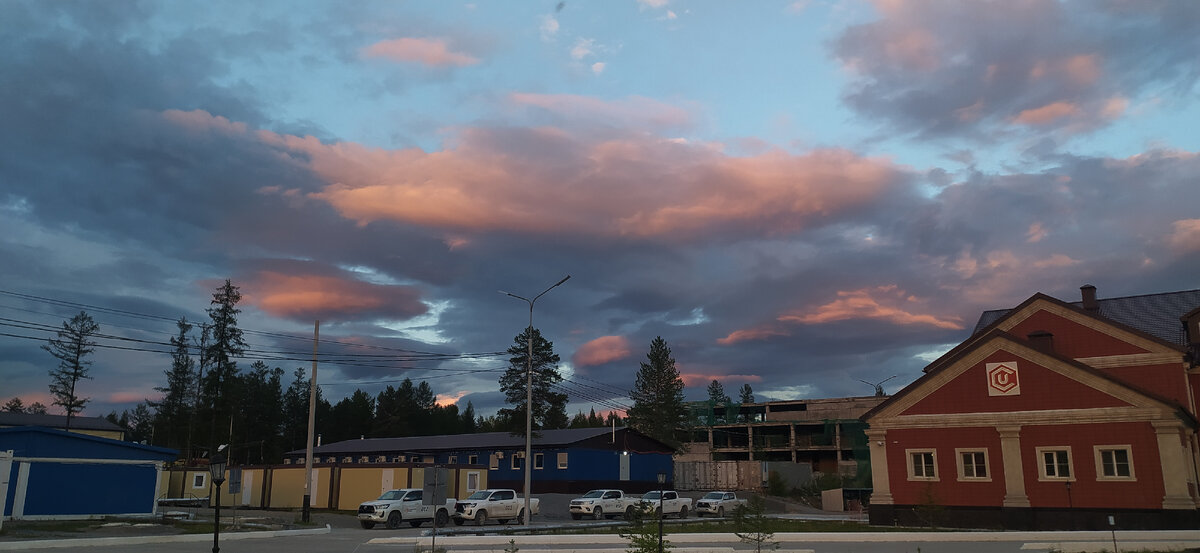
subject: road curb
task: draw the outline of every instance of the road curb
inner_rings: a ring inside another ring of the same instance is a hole
[[[92,538],[76,538],[45,540],[26,540],[0,541],[0,551],[21,551],[70,547],[111,546],[168,543],[197,542],[209,542],[213,540],[212,534],[178,534],[161,536],[139,536]],[[330,533],[332,529],[327,523],[324,528],[293,530],[242,532],[224,532],[220,537],[221,542],[249,539],[324,534]]]

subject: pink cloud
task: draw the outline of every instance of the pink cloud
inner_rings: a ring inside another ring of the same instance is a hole
[[[1172,222],[1172,232],[1168,235],[1167,240],[1172,249],[1180,252],[1187,253],[1200,251],[1200,219],[1185,219]]]
[[[763,340],[777,336],[788,336],[790,333],[783,329],[775,327],[774,325],[764,325],[753,328],[737,330],[724,337],[717,340],[717,343],[724,345],[731,345],[745,341],[752,341]]]
[[[1060,101],[1035,108],[1022,111],[1012,120],[1016,123],[1028,125],[1043,125],[1058,122],[1065,118],[1074,118],[1081,115],[1081,111],[1078,106],[1068,102]]]
[[[166,120],[178,126],[197,132],[219,132],[229,134],[245,134],[247,130],[247,124],[240,122],[234,122],[222,116],[215,116],[204,110],[181,111],[181,110],[170,109],[162,112],[161,116]]]
[[[465,129],[448,149],[429,153],[417,149],[387,150],[350,143],[325,144],[316,139],[259,131],[260,140],[280,148],[305,154],[294,156],[330,184],[309,197],[328,203],[344,216],[363,225],[382,220],[428,225],[458,236],[463,231],[503,230],[542,233],[572,232],[598,235],[638,237],[664,236],[687,240],[715,234],[787,236],[873,204],[907,176],[889,161],[863,157],[844,149],[823,149],[796,156],[776,150],[748,157],[731,157],[708,144],[694,144],[636,133],[622,138],[590,139],[557,128],[528,129]],[[519,96],[521,101],[563,110],[592,101],[569,96]],[[552,163],[546,163],[544,152],[555,152]]]
[[[624,336],[604,336],[585,343],[577,349],[572,359],[574,364],[581,367],[600,365],[614,361],[628,358],[631,354],[629,342]]]
[[[941,317],[916,311],[924,307],[924,301],[909,295],[895,285],[888,285],[879,287],[847,291],[839,291],[837,300],[809,309],[790,313],[777,317],[779,321],[806,324],[820,324],[844,320],[863,319],[876,319],[899,325],[925,325],[948,329],[963,329],[962,320],[958,316]]]
[[[428,309],[419,299],[419,294],[411,287],[378,285],[360,281],[321,275],[284,273],[265,269],[242,281],[243,300],[274,316],[303,320],[345,320],[372,316],[405,319],[424,314]]]
[[[467,66],[479,63],[479,59],[465,54],[450,51],[445,40],[440,38],[409,38],[408,37],[381,41],[364,48],[362,52],[365,57],[382,58],[400,62],[412,62],[430,66]]]
[[[461,398],[471,393],[470,391],[458,391],[451,394],[437,394],[435,398],[435,403],[440,406],[445,407],[451,405],[456,405]]]
[[[162,395],[156,392],[149,395],[145,392],[136,392],[122,391],[112,393],[107,397],[106,401],[110,403],[138,403],[146,400],[150,398],[158,398]],[[45,403],[49,406],[51,404]]]

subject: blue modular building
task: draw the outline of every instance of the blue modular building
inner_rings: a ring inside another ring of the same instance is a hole
[[[576,493],[598,488],[620,488],[632,493],[658,489],[658,474],[665,474],[668,488],[673,483],[673,450],[668,446],[631,428],[622,427],[544,430],[532,440],[532,458],[531,483],[532,493]],[[501,432],[488,433],[390,438],[368,438],[327,444],[314,448],[314,460],[319,463],[354,464],[375,463],[465,464],[485,466],[488,471],[488,485],[493,488],[523,489],[525,436]],[[304,463],[305,450],[287,452],[285,463]]]
[[[131,516],[154,514],[161,480],[160,476],[164,463],[173,461],[178,453],[174,450],[41,427],[27,426],[0,429],[0,512],[8,519],[76,519],[118,515]]]

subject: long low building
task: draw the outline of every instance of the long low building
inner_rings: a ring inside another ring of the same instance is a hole
[[[666,473],[669,486],[673,479],[672,448],[631,428],[604,428],[542,430],[532,441],[532,493],[576,493],[595,488],[614,487],[633,492],[649,491],[658,487],[657,474]],[[314,462],[329,464],[410,463],[481,466],[488,471],[487,481],[491,487],[523,490],[525,436],[501,432],[488,433],[390,438],[369,438],[325,444],[314,448]],[[285,463],[304,464],[306,451],[301,449],[286,453]]]

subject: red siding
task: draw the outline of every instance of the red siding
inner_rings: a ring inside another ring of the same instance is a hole
[[[905,411],[905,415],[986,412],[1003,412],[1129,406],[1127,403],[1072,379],[1047,369],[1017,355],[1003,351],[997,351],[953,380],[947,383]],[[1021,393],[1015,396],[988,396],[986,363],[1009,362],[1016,360]]]
[[[1190,404],[1188,393],[1186,372],[1181,363],[1171,363],[1173,364],[1101,369],[1104,373],[1127,383],[1132,387],[1149,392],[1173,401],[1186,408],[1190,411]]]
[[[956,506],[1001,505],[1005,492],[999,436],[994,428],[924,429],[889,430],[886,435],[887,440],[889,481],[894,503],[904,505],[919,505],[927,501],[930,491],[937,506]],[[988,452],[988,469],[992,478],[991,482],[969,481],[959,482],[955,448],[986,448]],[[937,473],[940,481],[909,481],[905,449],[930,449],[937,449]]]
[[[1155,432],[1149,423],[1112,423],[1051,426],[1030,426],[1021,429],[1022,460],[1027,494],[1033,507],[1068,507],[1068,499],[1075,508],[1104,508],[1161,509],[1164,493],[1161,465]],[[1098,481],[1093,448],[1097,445],[1130,445],[1135,481]],[[1040,481],[1035,448],[1046,446],[1070,446],[1075,478],[1068,497],[1065,483],[1057,481]]]
[[[1147,353],[1146,349],[1140,348],[1046,311],[1038,311],[1012,328],[1007,332],[1023,339],[1030,333],[1037,331],[1045,331],[1053,334],[1053,344],[1055,352],[1068,357],[1074,358]]]

